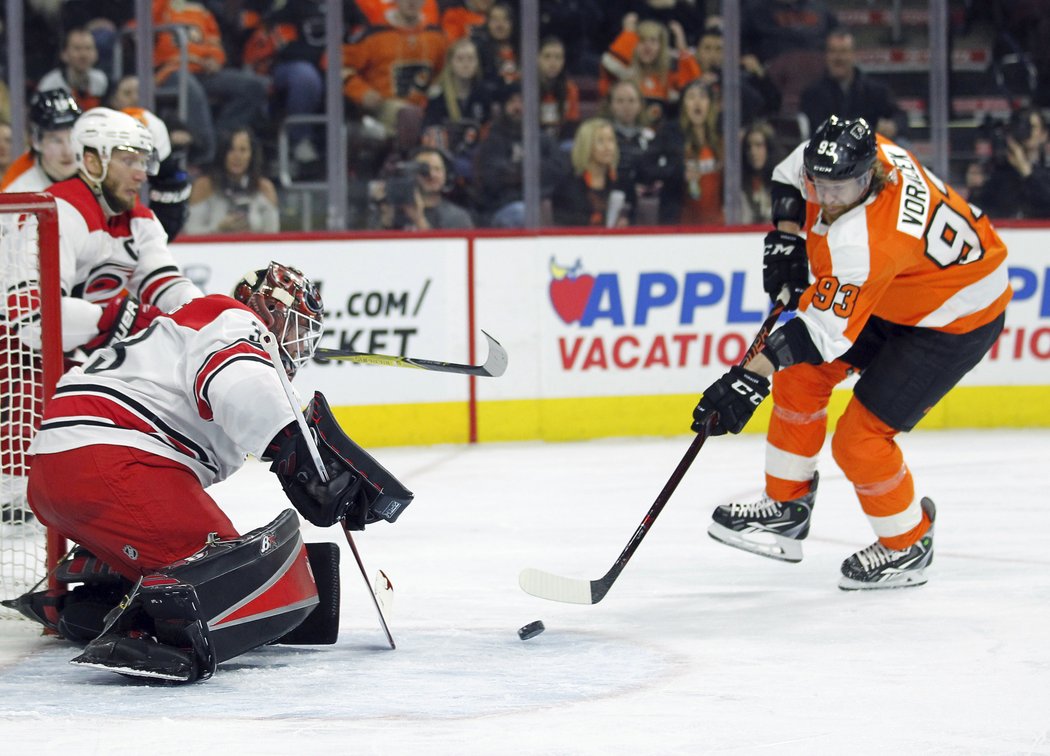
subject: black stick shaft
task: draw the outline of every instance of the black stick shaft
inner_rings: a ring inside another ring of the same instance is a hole
[[[608,572],[600,579],[591,581],[591,589],[592,603],[596,603],[603,598],[633,555],[682,480],[709,436],[709,423],[696,435],[672,474],[663,487],[624,549]],[[774,306],[752,342],[747,352],[739,364],[744,366],[761,350],[769,333],[784,310],[784,302],[778,302]]]
[[[396,645],[377,597],[369,580],[365,566],[355,543],[349,530],[344,526],[343,531],[365,583],[378,617],[381,627],[385,634],[391,649],[395,649]]]

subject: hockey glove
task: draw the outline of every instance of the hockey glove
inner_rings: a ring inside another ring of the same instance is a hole
[[[140,302],[137,297],[129,295],[123,298],[116,298],[106,305],[98,322],[98,335],[84,345],[83,350],[88,353],[111,345],[145,329],[158,317],[164,313],[159,308]]]
[[[769,395],[770,381],[759,374],[734,365],[729,371],[705,390],[693,412],[694,421],[691,428],[694,432],[700,433],[706,423],[710,422],[709,435],[718,436],[728,433],[738,434],[742,430],[760,403]]]
[[[330,455],[322,455],[329,481],[322,482],[305,441],[297,423],[290,423],[269,444],[264,460],[272,459],[270,470],[276,474],[286,495],[295,508],[306,520],[320,527],[329,527],[357,509],[366,510],[367,505],[360,478],[352,474],[346,466]]]
[[[776,302],[782,289],[787,286],[791,295],[785,309],[792,310],[797,309],[801,295],[809,285],[809,270],[805,239],[799,235],[777,230],[767,234],[764,240],[763,269],[763,287],[772,302]]]

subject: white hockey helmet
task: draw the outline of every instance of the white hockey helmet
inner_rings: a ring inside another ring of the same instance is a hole
[[[146,171],[150,175],[156,175],[159,165],[159,160],[150,131],[141,121],[126,113],[103,107],[97,107],[84,112],[73,125],[71,139],[75,161],[79,169],[93,181],[101,183],[106,177],[113,150],[126,150],[141,154],[147,161]],[[84,162],[84,153],[87,148],[93,149],[102,161],[102,174],[94,177],[87,169]]]

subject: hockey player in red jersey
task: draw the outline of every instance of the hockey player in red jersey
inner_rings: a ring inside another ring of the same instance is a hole
[[[413,496],[339,431],[321,395],[315,396],[306,421],[317,433],[329,480],[322,482],[277,371],[291,378],[310,359],[321,335],[323,306],[317,288],[296,269],[275,263],[249,274],[236,287],[234,298],[216,294],[197,299],[153,320],[145,331],[101,350],[61,379],[33,444],[28,498],[39,519],[136,584],[103,629],[86,621],[76,591],[40,615],[66,638],[91,641],[74,663],[139,676],[187,682],[210,676],[218,662],[289,635],[319,604],[338,600],[337,568],[331,568],[330,544],[323,544],[319,559],[303,545],[295,512],[289,509],[268,525],[242,536],[204,488],[238,471],[248,454],[269,462],[296,509],[317,526],[343,521],[351,529],[382,519],[394,521]],[[299,642],[334,642],[338,611],[334,625],[300,636]],[[281,364],[275,364],[263,343],[268,331],[277,341]],[[319,597],[314,575],[329,581],[328,595]]]
[[[817,459],[827,433],[827,407],[833,387],[852,373],[861,374],[832,440],[833,457],[850,481],[878,540],[844,560],[839,585],[844,591],[922,585],[933,554],[934,502],[916,495],[913,478],[894,437],[913,428],[982,358],[1003,330],[1005,308],[1011,297],[1004,244],[985,215],[923,166],[913,154],[873,132],[864,119],[842,120],[833,116],[774,170],[774,219],[777,229],[765,237],[764,288],[774,300],[786,289],[797,316],[772,333],[761,353],[742,367],[735,367],[705,391],[694,412],[694,430],[739,433],[772,386],[774,404],[767,440],[765,494],[756,501],[717,507],[708,534],[726,544],[785,561],[802,560],[801,542],[808,534],[817,485]]]
[[[200,290],[182,275],[167,246],[167,235],[154,214],[140,203],[139,196],[148,174],[154,172],[158,163],[152,135],[145,125],[131,115],[106,108],[93,108],[72,121],[70,137],[77,175],[49,186],[48,191],[55,197],[58,215],[61,292],[62,351],[89,353],[141,330],[160,314],[203,294]],[[24,509],[24,450],[35,429],[29,423],[13,423],[4,435],[2,488],[0,492],[5,518]],[[29,348],[39,348],[39,334],[34,328],[36,295],[30,291],[8,292],[6,318]],[[39,386],[33,402],[39,417]],[[8,368],[0,364],[0,373]]]

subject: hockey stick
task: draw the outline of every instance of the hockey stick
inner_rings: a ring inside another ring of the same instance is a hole
[[[487,333],[482,331],[488,342],[488,357],[482,365],[461,364],[392,355],[387,355],[326,348],[319,348],[315,351],[314,358],[322,360],[344,361],[365,364],[421,369],[431,371],[487,377],[499,377],[505,372],[508,360],[507,353],[499,343]]]
[[[381,578],[385,580],[384,595],[384,600],[381,602],[369,579],[361,557],[349,530],[343,522],[343,531],[347,541],[350,547],[370,595],[380,623],[391,649],[396,649],[396,644],[388,626],[383,608],[388,599],[388,592],[392,594],[392,585],[382,570],[377,573],[376,582],[382,585]]]
[[[581,604],[596,604],[604,598],[633,555],[674,492],[709,436],[710,421],[696,435],[672,474],[663,487],[624,549],[607,573],[597,580],[586,580],[564,577],[533,568],[524,569],[519,576],[519,585],[526,592],[537,597],[559,602]],[[769,333],[785,308],[786,289],[771,310],[740,364],[744,365],[761,350]]]
[[[278,350],[276,339],[272,333],[267,332],[262,335],[262,343],[274,364],[304,440],[318,474],[322,482],[328,482],[329,476],[322,460],[314,438],[306,422],[302,411],[299,407],[294,391],[284,369]],[[379,601],[368,578],[366,570],[355,543],[344,521],[342,522],[343,531],[356,561],[378,615],[380,624],[393,650],[396,646]]]

